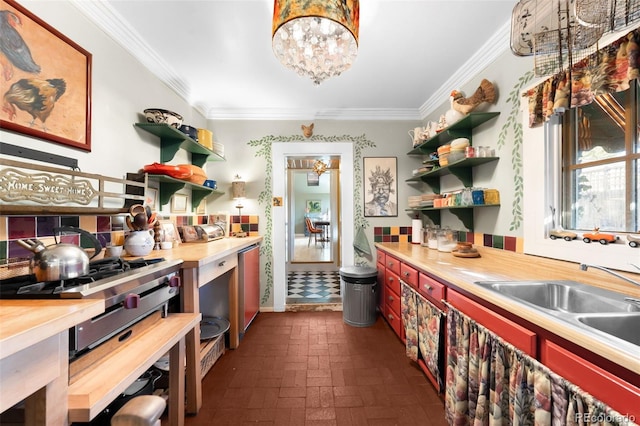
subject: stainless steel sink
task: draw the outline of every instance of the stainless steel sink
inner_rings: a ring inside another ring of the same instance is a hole
[[[554,311],[574,313],[628,312],[640,312],[640,305],[634,304],[624,300],[624,295],[572,281],[525,281],[523,282],[475,282],[477,284],[537,307]]]
[[[479,281],[474,283],[484,288],[488,289],[513,302],[527,306],[552,319],[563,322],[597,339],[620,349],[624,349],[636,354],[640,348],[640,303],[625,299],[625,295],[620,293],[596,287],[573,281],[528,281]]]
[[[577,320],[581,323],[636,345],[640,346],[640,314],[600,314],[596,315],[577,316]]]

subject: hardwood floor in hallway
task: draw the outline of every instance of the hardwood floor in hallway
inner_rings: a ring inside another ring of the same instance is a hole
[[[186,426],[213,425],[288,425],[292,426],[323,425],[377,425],[445,425],[443,402],[419,368],[406,357],[404,346],[381,317],[372,327],[353,327],[343,323],[342,312],[302,312],[264,313],[259,314],[245,335],[238,349],[227,351],[212,368],[203,381],[203,407],[198,415],[186,418]]]

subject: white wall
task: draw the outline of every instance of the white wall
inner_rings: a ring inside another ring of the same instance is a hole
[[[143,109],[151,107],[168,109],[182,114],[185,123],[204,128],[206,120],[134,58],[89,21],[75,7],[64,1],[20,1],[23,6],[92,54],[92,129],[91,133],[92,151],[87,152],[5,131],[2,131],[2,141],[9,143],[77,159],[81,171],[122,178],[128,172],[136,172],[144,165],[160,160],[159,138],[134,127],[134,122],[144,122]],[[175,159],[179,162],[189,162],[187,154],[181,153]]]

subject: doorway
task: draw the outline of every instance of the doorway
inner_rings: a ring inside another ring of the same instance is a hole
[[[339,156],[325,157],[287,157],[287,164],[288,173],[286,202],[289,221],[287,230],[288,246],[287,260],[289,271],[309,270],[324,271],[337,271],[340,246],[340,228],[339,191],[340,185],[339,178],[340,160]],[[318,173],[312,169],[319,164],[322,169],[322,173]]]
[[[326,263],[328,269],[336,270],[342,265],[353,265],[354,212],[354,204],[352,193],[348,188],[353,188],[354,176],[353,165],[353,147],[351,143],[342,142],[328,143],[272,143],[273,196],[280,196],[284,197],[282,208],[273,209],[272,235],[273,247],[273,278],[274,311],[279,312],[285,311],[287,294],[287,278],[289,270],[292,266],[289,255],[290,251],[291,239],[283,236],[288,236],[293,218],[290,212],[289,171],[287,167],[287,161],[289,157],[305,157],[309,156],[335,158],[339,159],[341,166],[337,172],[332,172],[339,183],[339,187],[336,195],[338,208],[336,212],[331,214],[335,217],[335,225],[331,224],[331,231],[335,232],[334,241],[338,242],[334,250],[332,263]],[[340,294],[344,293],[341,288]]]

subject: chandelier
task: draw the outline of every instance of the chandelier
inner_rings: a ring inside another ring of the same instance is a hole
[[[357,55],[359,23],[359,0],[275,0],[272,31],[272,44],[274,53],[283,65],[301,75],[311,78],[316,86],[327,78],[339,75],[351,67]]]
[[[319,176],[328,170],[328,165],[321,160],[316,160],[313,166],[313,171]]]

